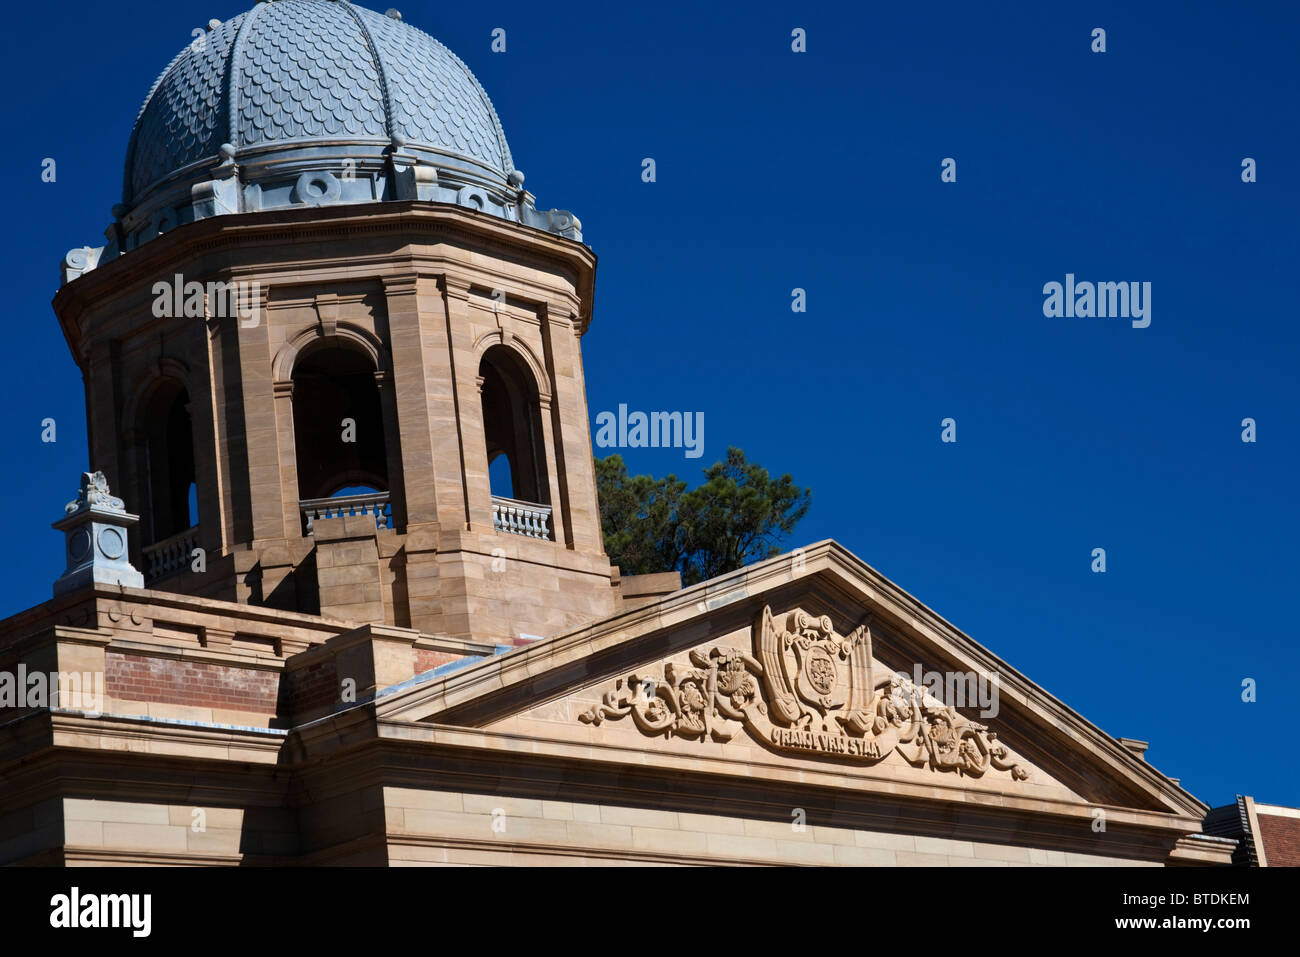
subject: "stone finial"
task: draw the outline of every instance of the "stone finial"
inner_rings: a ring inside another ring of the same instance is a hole
[[[53,585],[54,596],[90,585],[118,585],[140,588],[144,586],[143,575],[131,565],[128,556],[128,529],[138,521],[138,516],[126,512],[123,500],[111,494],[105,475],[99,471],[83,473],[78,498],[65,506],[65,517],[51,526],[65,533],[67,566],[63,575]]]
[[[65,506],[65,513],[69,515],[82,510],[98,506],[104,510],[125,513],[124,500],[111,495],[106,478],[102,472],[98,471],[92,473],[83,473],[79,497]]]

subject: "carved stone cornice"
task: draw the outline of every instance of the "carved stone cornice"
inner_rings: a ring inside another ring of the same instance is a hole
[[[294,255],[296,248],[382,236],[397,236],[417,250],[349,258],[350,269],[371,265],[378,279],[396,263],[430,276],[443,272],[447,259],[436,250],[418,249],[446,241],[499,250],[505,256],[521,255],[528,261],[550,264],[548,268],[576,286],[581,309],[579,332],[590,323],[596,256],[585,244],[523,225],[478,214],[453,204],[406,200],[323,207],[302,207],[219,216],[181,225],[61,286],[52,303],[74,355],[79,356],[84,322],[136,308],[126,301],[136,295],[143,301],[158,276],[181,272],[201,257],[222,260],[212,272],[233,279],[258,277],[265,288],[281,272],[285,283],[300,282],[304,263],[315,263],[322,257],[307,248]],[[106,303],[123,302],[112,313],[104,313]]]

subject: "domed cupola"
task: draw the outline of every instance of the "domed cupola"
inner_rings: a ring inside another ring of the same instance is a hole
[[[580,223],[565,210],[538,211],[513,162],[505,134],[491,101],[469,68],[440,42],[402,20],[396,9],[383,14],[340,0],[273,0],[224,22],[215,20],[171,61],[149,91],[132,130],[126,156],[122,202],[116,206],[106,248],[72,250],[65,265],[65,281],[184,223],[221,215],[291,207],[401,200],[453,203],[580,240]]]

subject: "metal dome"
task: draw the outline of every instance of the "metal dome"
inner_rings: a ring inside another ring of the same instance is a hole
[[[249,153],[285,145],[329,142],[342,154],[346,144],[388,146],[395,137],[461,161],[504,187],[513,167],[503,128],[487,95],[467,66],[436,39],[396,18],[336,0],[279,0],[265,3],[224,23],[214,22],[172,61],[154,84],[138,116],[128,148],[123,201],[130,205],[167,179],[198,164],[219,165],[222,145],[232,145],[237,161]]]
[[[489,97],[467,66],[440,42],[404,22],[394,9],[383,15],[341,0],[269,0],[225,22],[215,20],[175,57],[153,84],[135,121],[126,155],[122,202],[114,208],[106,247],[72,249],[65,261],[65,281],[180,225],[220,215],[282,208],[411,199],[453,203],[580,240],[580,224],[568,211],[538,211],[513,163],[502,126]]]

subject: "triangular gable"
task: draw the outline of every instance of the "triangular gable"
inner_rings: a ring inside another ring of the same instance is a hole
[[[383,720],[469,727],[564,750],[587,749],[595,760],[642,765],[660,755],[672,763],[713,773],[821,781],[943,800],[1003,800],[1082,818],[1097,807],[1126,810],[1147,822],[1173,815],[1184,829],[1194,830],[1207,806],[833,541],[762,562],[594,624],[379,699],[376,715]],[[996,686],[996,713],[985,717],[977,700],[952,701],[961,674],[969,692]]]

